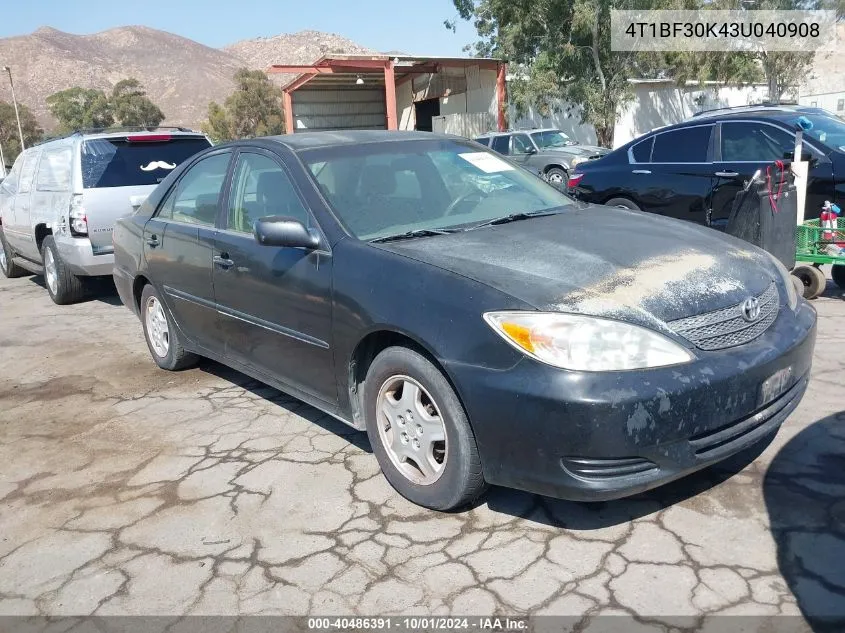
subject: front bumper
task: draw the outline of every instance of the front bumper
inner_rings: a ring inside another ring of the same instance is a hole
[[[62,235],[55,235],[54,239],[60,255],[63,261],[70,269],[73,274],[83,276],[111,276],[114,263],[114,253],[99,254],[95,255],[90,240],[86,238],[80,238]]]
[[[485,478],[490,483],[566,499],[592,501],[623,497],[647,490],[724,459],[772,435],[802,399],[809,376],[816,335],[815,310],[802,300],[796,313],[782,314],[762,336],[747,344],[717,352],[697,352],[698,360],[685,365],[648,370],[605,373],[572,372],[553,368],[526,357],[506,371],[463,364],[446,364],[462,397],[478,443]],[[763,383],[774,375],[789,374],[780,391],[763,396]]]

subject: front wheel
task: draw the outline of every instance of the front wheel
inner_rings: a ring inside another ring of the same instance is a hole
[[[419,505],[436,510],[449,510],[465,506],[480,496],[486,488],[475,438],[459,399],[442,373],[422,354],[404,347],[391,347],[380,353],[370,365],[364,385],[364,393],[367,433],[380,467],[388,481],[402,496]]]
[[[637,204],[630,200],[626,198],[613,198],[604,203],[606,207],[607,206],[637,211],[641,210]]]
[[[65,305],[75,303],[85,298],[85,287],[83,281],[71,272],[61,257],[52,234],[44,239],[42,246],[42,258],[44,269],[44,277],[48,292],[53,302],[59,305]]]
[[[546,172],[546,178],[549,183],[557,187],[566,189],[568,182],[568,175],[566,171],[557,167],[551,167]]]
[[[171,371],[182,370],[197,363],[198,357],[185,349],[180,334],[167,310],[153,286],[149,284],[144,287],[142,293],[140,307],[141,318],[146,341],[153,359],[160,368]]]

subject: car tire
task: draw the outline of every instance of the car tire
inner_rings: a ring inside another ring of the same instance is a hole
[[[0,268],[6,278],[16,278],[27,274],[27,271],[13,262],[14,252],[8,244],[2,231],[0,231]]]
[[[551,184],[562,189],[566,189],[568,182],[568,174],[566,170],[558,167],[550,167],[545,172],[546,180]]]
[[[43,241],[41,251],[44,270],[44,280],[49,294],[54,303],[58,305],[66,305],[78,302],[86,296],[86,288],[82,279],[72,273],[62,259],[52,235],[48,235]]]
[[[407,499],[423,507],[443,511],[464,507],[482,495],[486,488],[475,438],[462,405],[445,376],[430,360],[415,350],[404,347],[390,347],[379,353],[368,369],[364,385],[364,405],[367,433],[374,452],[383,473],[394,489]]]
[[[820,295],[824,290],[826,285],[826,279],[824,274],[820,269],[813,266],[801,265],[792,270],[792,274],[802,282],[803,290],[803,297],[806,299],[813,299]]]
[[[831,275],[833,280],[840,288],[845,289],[845,265],[841,264],[835,264],[832,266]]]
[[[199,357],[185,349],[180,333],[167,309],[152,284],[147,284],[142,291],[139,311],[142,323],[144,335],[150,352],[155,362],[160,368],[170,371],[176,371],[188,368],[196,364]]]
[[[642,210],[634,202],[628,199],[624,198],[613,198],[604,203],[605,207],[606,206],[622,208],[630,210],[638,211]]]

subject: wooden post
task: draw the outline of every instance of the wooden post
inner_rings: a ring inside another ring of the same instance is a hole
[[[285,126],[285,133],[290,134],[294,133],[294,125],[293,110],[292,97],[291,93],[285,90],[282,96],[284,116]]]
[[[393,64],[393,60],[388,60],[384,68],[384,73],[386,108],[387,130],[398,130],[397,115],[396,92],[395,78]]]
[[[506,110],[507,104],[507,93],[506,78],[507,64],[503,62],[499,62],[497,66],[497,125],[500,132],[506,131],[508,126]]]

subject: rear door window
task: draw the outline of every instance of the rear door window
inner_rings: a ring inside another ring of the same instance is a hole
[[[497,136],[492,139],[492,149],[502,154],[507,155],[509,152],[509,146],[510,136],[506,135],[504,136]]]
[[[158,212],[158,218],[191,224],[197,224],[211,227],[216,224],[219,208],[221,194],[226,177],[231,156],[231,152],[223,152],[201,160],[187,170]]]
[[[72,153],[72,147],[62,147],[64,148],[45,149],[39,163],[36,180],[36,190],[43,192],[66,192],[70,190],[71,179]]]
[[[654,137],[652,137],[633,145],[631,152],[635,163],[647,163],[651,162],[651,155],[654,142]]]
[[[162,181],[174,168],[195,154],[209,147],[209,142],[203,137],[184,137],[165,135],[155,135],[156,140],[149,141],[142,135],[128,137],[89,139],[83,143],[81,156],[83,183],[83,188],[101,188],[146,185],[155,185]]]
[[[18,193],[26,193],[30,192],[35,173],[35,169],[39,153],[37,150],[25,155],[21,166],[20,177],[18,184]]]
[[[651,159],[652,163],[706,163],[710,144],[712,125],[706,125],[679,129],[660,133],[655,136]]]
[[[489,147],[490,139],[489,137],[485,137],[483,138],[479,138],[475,139],[475,141],[485,146]]]

